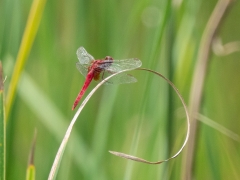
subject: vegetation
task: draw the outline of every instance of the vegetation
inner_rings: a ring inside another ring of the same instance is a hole
[[[97,1],[59,1],[27,0],[23,1],[3,0],[0,4],[0,58],[3,67],[4,91],[1,87],[1,103],[3,93],[5,102],[0,104],[1,125],[0,134],[1,145],[6,141],[6,149],[1,147],[0,179],[4,179],[4,172],[6,168],[6,179],[12,180],[17,179],[47,179],[57,152],[68,126],[76,111],[71,110],[74,101],[85,80],[75,67],[77,60],[76,51],[81,45],[97,59],[110,55],[115,59],[123,59],[135,57],[141,59],[144,68],[148,68],[163,74],[175,84],[188,106],[191,117],[191,130],[190,139],[182,154],[173,160],[157,165],[149,165],[120,158],[110,154],[109,150],[122,152],[153,161],[164,160],[175,154],[182,145],[186,136],[186,117],[180,100],[169,84],[152,73],[141,71],[130,71],[139,81],[132,84],[102,86],[91,98],[76,121],[60,165],[56,179],[61,180],[72,179],[96,179],[100,180],[111,179],[137,180],[157,179],[240,179],[240,123],[239,119],[240,93],[239,72],[240,62],[240,26],[238,22],[240,15],[240,3],[227,0],[196,1],[180,0]],[[87,92],[88,93],[98,84],[94,81]],[[28,162],[29,153],[34,161]],[[38,133],[35,141],[34,134],[36,128]],[[6,121],[6,135],[3,127]],[[6,113],[4,121],[4,107]],[[33,138],[35,144],[31,146]]]

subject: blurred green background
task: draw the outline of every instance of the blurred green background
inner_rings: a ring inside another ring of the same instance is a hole
[[[68,126],[75,112],[71,110],[72,105],[85,80],[75,67],[77,60],[76,51],[81,45],[97,59],[110,55],[115,59],[123,59],[135,57],[141,59],[144,67],[160,72],[174,82],[188,104],[192,77],[202,33],[217,1],[199,0],[194,1],[188,0],[149,0],[118,1],[104,0],[80,0],[60,1],[47,1],[36,37],[19,82],[15,99],[8,119],[7,130],[7,179],[25,179],[29,153],[35,128],[38,132],[37,137],[35,158],[36,172],[36,179],[47,179],[49,173],[58,148]],[[153,161],[165,159],[177,152],[183,142],[186,132],[186,121],[182,111],[182,106],[177,96],[165,81],[147,72],[135,71],[131,73],[138,79],[138,83],[115,86],[103,86],[89,101],[76,123],[61,164],[57,178],[58,180],[75,179],[103,180],[108,179],[120,180],[173,179],[180,179],[183,170],[182,161],[182,155],[171,161],[158,165],[147,165],[119,158],[109,154],[108,149],[138,156]],[[193,169],[193,179],[240,179],[240,146],[239,142],[240,130],[240,69],[240,52],[238,51],[223,56],[212,53],[206,78],[202,104],[200,113],[230,131],[226,134],[236,133],[235,139],[223,134],[216,126],[210,126],[204,123],[200,123]],[[3,64],[4,73],[7,77],[5,84],[5,93],[9,84],[32,2],[31,0],[2,0],[0,4],[0,58]],[[218,32],[217,36],[222,39],[223,44],[235,41],[240,41],[240,3],[236,1],[227,14]],[[93,82],[87,92],[95,86],[97,82]]]

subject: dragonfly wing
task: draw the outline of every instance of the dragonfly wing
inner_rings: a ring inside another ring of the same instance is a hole
[[[137,79],[133,76],[129,74],[124,73],[120,73],[122,74],[119,74],[115,76],[114,75],[111,79],[107,80],[105,84],[109,85],[113,84],[117,85],[115,84],[119,84],[132,83],[137,82]],[[109,76],[113,74],[114,73],[104,70],[106,71],[102,71],[100,75],[101,79],[104,79]]]
[[[135,58],[130,58],[132,59],[117,60],[113,60],[110,64],[108,60],[106,60],[106,63],[102,63],[104,67],[103,66],[104,71],[101,73],[102,77],[102,79],[104,79],[110,75],[117,72],[124,70],[128,70],[135,69],[141,66],[142,64],[142,63],[139,59]],[[137,79],[131,75],[129,74],[123,73],[115,76],[106,82],[106,84],[117,84],[132,83],[137,82]],[[104,65],[105,64],[107,65]]]
[[[107,81],[106,82],[105,84],[109,85],[112,84],[122,84],[129,83],[133,83],[137,82],[137,79],[136,78],[129,74],[120,74],[118,75],[117,75],[113,77]]]
[[[128,70],[135,69],[141,66],[142,64],[142,63],[139,59],[135,58],[131,58],[129,59],[117,60],[113,60],[113,61],[110,65],[105,68],[106,70],[114,73],[124,70]]]
[[[89,67],[85,64],[81,64],[80,62],[77,62],[76,65],[77,68],[84,77],[86,77],[86,76],[88,72],[88,68],[86,67]]]
[[[78,48],[77,53],[76,53],[80,63],[83,64],[89,65],[90,64],[93,59],[94,61],[94,57],[89,54],[88,53],[83,47],[79,47],[81,48]]]

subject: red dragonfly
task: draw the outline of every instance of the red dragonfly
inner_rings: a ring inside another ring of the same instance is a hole
[[[85,92],[88,87],[93,79],[96,80],[103,79],[110,75],[118,72],[124,70],[128,70],[135,69],[141,66],[143,64],[142,63],[139,59],[135,58],[126,59],[120,60],[113,60],[113,58],[109,56],[107,56],[103,59],[101,59],[95,60],[94,57],[89,54],[88,53],[83,47],[80,47],[77,51],[77,56],[79,60],[80,61],[76,63],[77,70],[78,69],[83,76],[86,77],[85,82],[74,103],[72,109],[73,110],[75,109]],[[137,81],[135,77],[131,76],[132,75],[122,73],[122,74],[117,75],[112,78],[104,83],[107,84],[116,84],[133,83]]]

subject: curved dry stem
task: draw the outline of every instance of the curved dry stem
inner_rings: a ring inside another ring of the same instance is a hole
[[[148,71],[157,75],[165,80],[175,91],[181,101],[185,111],[187,120],[187,133],[183,144],[179,150],[171,157],[165,160],[162,160],[154,162],[148,161],[144,159],[134,156],[126,154],[120,152],[112,151],[108,151],[111,153],[117,156],[128,159],[135,161],[144,163],[149,164],[160,164],[164,162],[166,162],[172,159],[177,157],[182,151],[186,144],[188,140],[190,132],[190,121],[189,114],[187,110],[187,107],[181,95],[178,90],[172,82],[161,74],[155,71],[149,69],[141,68],[140,68],[136,70],[141,70]]]
[[[75,123],[78,117],[85,106],[87,102],[88,102],[91,97],[96,91],[101,86],[107,81],[111,78],[121,73],[123,73],[127,71],[131,71],[132,69],[128,70],[124,70],[117,73],[111,75],[103,80],[98,84],[97,85],[88,95],[84,100],[75,114],[67,130],[59,148],[55,158],[49,175],[48,180],[52,180],[55,179],[59,165],[60,165],[61,159],[65,149],[67,143],[69,139],[70,135],[72,131],[73,126]]]
[[[214,53],[219,56],[225,56],[235,52],[240,51],[240,41],[235,41],[224,44],[222,42],[220,38],[218,37],[219,38],[215,38],[213,39],[212,48]]]
[[[82,110],[91,97],[96,91],[101,86],[107,81],[114,76],[119,75],[117,74],[123,73],[127,71],[132,71],[130,70],[124,70],[117,73],[111,75],[100,82],[88,95],[84,100],[75,114],[67,130],[59,148],[57,153],[53,164],[49,175],[48,180],[52,180],[55,179],[59,165],[60,165],[61,159],[70,136],[73,126],[75,123]],[[109,152],[111,153],[118,156],[132,160],[149,164],[159,164],[163,162],[165,162],[178,156],[187,143],[190,131],[190,127],[189,114],[188,114],[186,105],[182,97],[178,91],[178,90],[174,85],[174,84],[161,74],[151,70],[143,68],[139,68],[138,70],[143,70],[148,71],[157,75],[161,77],[169,83],[173,88],[179,97],[184,107],[186,113],[187,119],[187,124],[188,128],[186,137],[184,142],[182,146],[178,152],[174,155],[168,159],[162,161],[152,162],[136,157],[122,153],[111,151]]]

